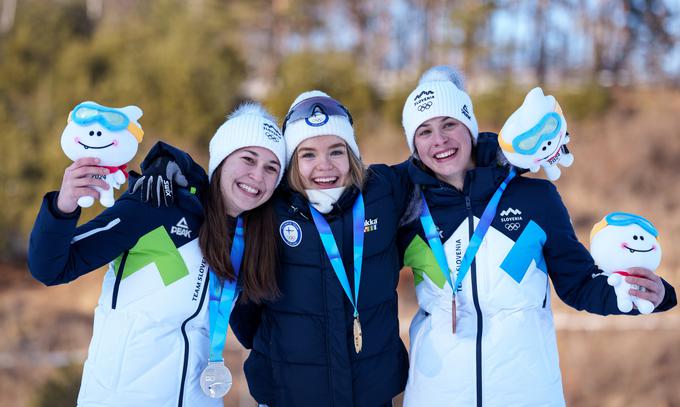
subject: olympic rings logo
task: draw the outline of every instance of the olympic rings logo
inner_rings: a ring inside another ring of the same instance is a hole
[[[420,112],[424,112],[423,111],[428,109],[432,106],[432,102],[428,102],[426,103],[421,105],[416,109]]]
[[[509,223],[505,224],[505,228],[510,231],[515,231],[519,229],[520,225],[521,224],[514,222],[516,223]]]

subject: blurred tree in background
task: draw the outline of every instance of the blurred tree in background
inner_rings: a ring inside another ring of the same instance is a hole
[[[283,61],[278,72],[276,89],[266,101],[273,114],[283,118],[286,114],[296,96],[302,92],[315,89],[322,90],[346,105],[352,113],[358,140],[363,134],[374,130],[378,123],[370,117],[375,107],[380,105],[379,101],[374,89],[369,83],[363,72],[357,67],[351,54],[347,53],[327,52],[304,52],[290,55]]]
[[[396,143],[401,141],[401,111],[404,99],[424,69],[434,64],[450,64],[464,69],[483,130],[497,130],[529,88],[539,84],[558,97],[568,116],[578,119],[604,112],[611,102],[611,86],[679,86],[678,5],[669,0],[622,1],[562,0],[556,2],[499,0],[470,1],[396,0],[387,2],[375,0],[221,0],[0,0],[0,140],[5,158],[0,177],[0,261],[16,260],[24,257],[27,237],[43,192],[57,188],[68,161],[57,144],[70,109],[85,99],[113,106],[138,105],[145,111],[141,121],[147,135],[134,164],[139,162],[154,140],[163,139],[181,146],[205,162],[208,141],[227,113],[244,99],[259,99],[282,118],[298,92],[320,88],[342,101],[353,113],[359,139],[377,132],[390,132]]]
[[[7,160],[0,170],[0,225],[5,232],[0,237],[0,257],[7,259],[21,254],[25,249],[25,236],[33,220],[40,197],[45,191],[57,188],[68,162],[59,148],[59,138],[70,109],[82,100],[93,100],[110,106],[138,105],[145,111],[141,122],[147,135],[136,160],[140,160],[152,141],[161,138],[188,147],[205,145],[225,115],[243,97],[241,88],[245,75],[244,63],[233,45],[233,34],[223,26],[229,23],[228,15],[200,14],[190,13],[185,2],[168,0],[156,2],[116,2],[116,12],[106,13],[98,21],[89,17],[85,1],[58,2],[19,1],[14,28],[2,36],[0,47],[0,139]]]

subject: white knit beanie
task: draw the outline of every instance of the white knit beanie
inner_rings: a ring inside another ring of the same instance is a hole
[[[463,78],[459,72],[448,66],[436,66],[431,68],[422,75],[418,85],[407,98],[403,109],[402,120],[407,142],[411,152],[415,152],[414,139],[416,129],[427,120],[437,117],[452,117],[463,123],[469,130],[476,144],[478,133],[478,125],[473,110],[472,102],[468,94],[464,92]]]
[[[289,123],[286,126],[284,137],[287,150],[287,161],[289,162],[297,146],[305,140],[313,137],[325,135],[332,135],[337,136],[344,140],[357,157],[360,158],[360,152],[354,136],[354,130],[347,117],[337,115],[327,116],[327,121],[320,124],[316,124],[302,119]],[[290,107],[289,112],[299,103],[307,99],[314,97],[326,97],[330,98],[330,96],[324,92],[317,90],[304,92],[297,97]]]
[[[211,140],[209,146],[209,155],[210,153],[208,176],[212,180],[212,174],[225,158],[238,149],[251,146],[263,147],[271,151],[277,158],[281,166],[281,170],[278,177],[277,184],[281,181],[286,164],[286,145],[283,141],[281,132],[274,118],[259,104],[252,102],[246,102],[238,107],[235,111],[228,116],[227,121],[220,126]]]

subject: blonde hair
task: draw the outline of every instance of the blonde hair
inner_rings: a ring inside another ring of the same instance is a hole
[[[345,142],[345,147],[348,155],[349,165],[349,185],[352,185],[356,187],[361,191],[366,180],[366,170],[363,163]],[[302,175],[300,172],[298,163],[297,148],[296,148],[290,161],[287,173],[287,181],[289,185],[294,191],[305,194],[305,189],[303,185]]]

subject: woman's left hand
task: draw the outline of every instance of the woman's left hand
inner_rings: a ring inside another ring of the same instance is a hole
[[[627,269],[628,272],[636,277],[628,276],[624,280],[631,284],[637,285],[640,289],[634,289],[628,290],[630,294],[637,297],[648,300],[656,307],[661,303],[665,295],[665,288],[660,277],[650,270],[638,267]]]

